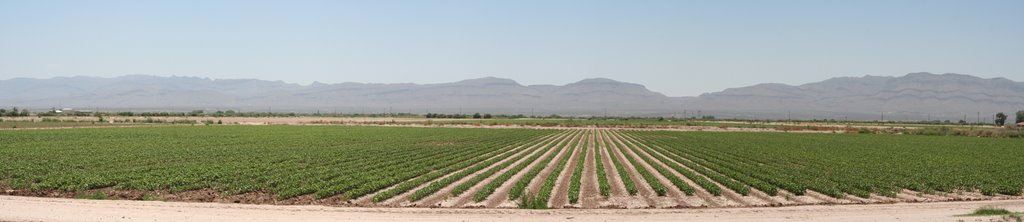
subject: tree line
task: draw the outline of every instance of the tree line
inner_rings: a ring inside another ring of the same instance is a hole
[[[1005,125],[1008,118],[1008,115],[1007,115],[1002,112],[1000,112],[995,115],[995,124],[998,126],[1003,126]],[[1015,124],[1019,124],[1023,122],[1024,122],[1024,110],[1020,110],[1015,113],[1016,117],[1014,125]]]
[[[485,114],[475,113],[471,115],[463,114],[452,114],[432,113],[428,113],[423,116],[426,118],[440,118],[461,119],[465,119],[469,118],[478,119],[490,119],[495,117],[491,114]]]
[[[0,108],[0,117],[14,117],[29,116],[31,115],[29,111],[30,110],[24,109],[19,110],[17,107],[12,107],[12,109],[10,110]]]

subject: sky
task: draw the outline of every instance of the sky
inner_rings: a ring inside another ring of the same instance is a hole
[[[0,0],[0,79],[27,77],[89,76],[110,77],[133,74],[277,80],[299,84],[355,82],[374,83],[438,83],[490,76],[513,79],[523,84],[565,84],[588,78],[601,77],[646,85],[649,89],[672,96],[689,96],[761,83],[803,84],[843,76],[901,76],[909,72],[960,73],[989,78],[1002,77],[1024,82],[1024,1],[866,0],[689,1],[685,0],[651,1],[496,1],[478,0],[456,1],[340,1],[87,1],[22,1]]]

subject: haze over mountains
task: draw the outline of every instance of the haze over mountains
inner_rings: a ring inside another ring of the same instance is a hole
[[[192,109],[289,112],[358,113],[405,112],[471,113],[475,112],[538,115],[554,114],[588,116],[612,115],[677,116],[713,115],[722,118],[864,119],[871,120],[882,118],[910,120],[939,119],[988,119],[996,112],[1011,112],[1024,109],[1024,83],[1002,78],[987,79],[958,74],[911,73],[900,77],[865,76],[836,78],[797,86],[769,83],[723,90],[694,97],[670,97],[647,89],[642,85],[600,78],[583,80],[565,85],[522,85],[512,80],[491,77],[438,84],[372,84],[354,83],[298,85],[281,82],[249,79],[212,79],[192,77],[163,77],[134,75],[111,78],[83,77],[65,77],[46,79],[19,78],[0,81],[0,106],[28,107],[36,111],[53,107],[71,107],[80,109],[188,111]]]

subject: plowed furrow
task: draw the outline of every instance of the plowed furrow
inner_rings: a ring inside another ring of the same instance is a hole
[[[508,199],[510,191],[515,183],[521,179],[530,169],[539,164],[549,164],[547,163],[541,163],[550,155],[557,155],[564,152],[564,151],[568,145],[561,144],[551,149],[546,153],[523,169],[516,173],[485,200],[483,201],[485,207],[490,208],[503,207],[508,208],[517,207],[516,204]],[[576,140],[582,133],[577,133],[569,140]]]
[[[586,151],[585,164],[580,193],[579,205],[583,208],[595,208],[599,207],[600,201],[604,200],[604,197],[600,194],[598,177],[596,167],[596,161],[600,161],[595,158],[595,149],[593,132],[592,132],[588,139],[589,142]]]
[[[638,196],[642,198],[646,202],[648,206],[663,207],[669,207],[679,204],[673,200],[665,201],[659,201],[655,192],[647,182],[647,181],[642,178],[636,168],[626,158],[620,151],[618,145],[614,143],[608,130],[602,130],[601,133],[605,135],[605,140],[611,151],[611,156],[617,159],[619,163],[623,165],[628,173],[628,175],[636,185]]]
[[[525,149],[520,150],[519,152],[507,158],[507,159],[496,162],[487,167],[466,176],[454,182],[426,197],[421,200],[415,202],[407,205],[420,206],[440,206],[441,201],[451,196],[451,192],[455,187],[472,179],[472,178],[512,160],[518,160],[535,152],[537,148],[558,140],[562,134],[569,134],[565,132],[558,135],[545,138],[541,141],[531,144]]]
[[[634,151],[639,151],[639,154],[644,156],[660,165],[662,167],[671,171],[674,175],[682,180],[695,189],[695,194],[699,197],[704,199],[711,207],[722,206],[754,206],[769,205],[769,204],[757,198],[745,197],[710,179],[705,177],[709,181],[719,188],[722,192],[722,196],[715,196],[710,193],[678,171],[677,173],[673,168],[668,166],[668,164],[673,164],[683,169],[688,170],[697,175],[703,177],[699,172],[694,171],[686,166],[672,160],[653,150],[641,143],[634,143],[634,139],[630,138],[626,135],[618,134],[619,138],[629,145],[635,148]],[[671,162],[665,163],[660,161],[652,155],[658,155]]]
[[[676,206],[686,206],[697,207],[703,205],[719,206],[718,204],[710,203],[706,200],[700,201],[694,200],[694,198],[686,195],[684,192],[674,185],[665,175],[661,175],[657,170],[642,158],[635,153],[632,144],[625,143],[621,137],[621,135],[616,132],[610,131],[612,142],[620,146],[621,146],[619,151],[636,160],[640,165],[657,177],[657,180],[668,188],[667,196],[676,201]],[[670,176],[676,177],[685,182],[692,187],[696,185],[677,173]],[[660,167],[669,168],[663,164],[655,163],[653,164],[659,164]],[[650,156],[646,156],[647,158],[651,158]],[[708,193],[705,190],[704,193]]]
[[[542,147],[532,152],[525,157],[515,161],[515,162],[501,170],[494,173],[470,188],[455,198],[452,198],[442,202],[440,206],[449,207],[463,207],[467,206],[474,207],[482,207],[483,203],[472,203],[475,195],[477,193],[481,190],[488,184],[495,180],[496,178],[512,169],[517,165],[527,160],[529,155],[533,155],[538,152],[549,152],[553,149],[546,149],[550,146],[564,142],[572,137],[574,132],[568,131],[552,142],[550,141]]]
[[[569,161],[565,169],[562,170],[556,181],[556,187],[552,192],[548,207],[561,208],[568,203],[568,195],[570,180],[577,163],[578,156],[583,154],[586,147],[584,142],[588,137],[583,137],[577,145],[577,147],[569,158]]]

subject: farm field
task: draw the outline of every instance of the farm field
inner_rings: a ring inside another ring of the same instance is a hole
[[[587,128],[563,129],[496,129],[335,126],[228,126],[105,128],[0,131],[0,186],[7,195],[70,197],[82,198],[356,206],[483,208],[658,208],[731,207],[1020,199],[1024,190],[1024,145],[1017,139],[899,135],[701,132],[648,131]]]

